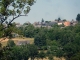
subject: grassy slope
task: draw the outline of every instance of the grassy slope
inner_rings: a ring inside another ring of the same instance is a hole
[[[54,57],[53,56],[54,59],[52,60],[61,60],[60,58]],[[42,59],[45,60],[49,60],[47,56],[46,58]],[[66,59],[62,57],[62,60],[65,60]],[[40,58],[38,60],[43,60]],[[31,60],[30,57],[29,60]],[[35,59],[33,60],[37,60],[37,59]]]
[[[34,40],[34,38],[14,38],[12,39],[15,43],[15,44],[19,41],[30,41],[30,44],[33,44]],[[2,39],[1,37],[0,41],[1,39],[2,41],[1,40],[2,45],[2,46],[6,46],[7,42],[9,39],[5,38],[7,39],[3,40]]]

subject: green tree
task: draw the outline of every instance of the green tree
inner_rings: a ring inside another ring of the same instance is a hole
[[[61,19],[59,16],[58,21],[58,22],[62,20]]]
[[[13,60],[13,56],[11,55],[14,54],[10,51],[12,50],[11,47],[3,47],[3,53],[4,51],[3,55],[2,60]]]
[[[58,49],[60,50],[57,50],[56,55],[58,57],[62,60],[62,58],[60,58],[64,56],[63,55],[64,53],[62,49]]]
[[[49,56],[48,54],[48,59],[50,60],[54,60],[53,57],[53,55],[51,53]]]
[[[5,27],[1,27],[3,28],[1,29],[0,30],[4,30],[7,28],[8,30],[8,27],[12,28],[9,26],[11,26],[13,21],[17,18],[23,16],[27,16],[27,15],[30,11],[31,10],[30,7],[37,1],[33,0],[0,0],[0,24],[3,25],[4,25],[5,22],[6,26]],[[11,28],[8,32],[5,33],[8,33],[4,36],[8,35],[7,36],[9,35],[10,37],[11,33],[10,35],[11,31],[12,33]],[[9,19],[11,20],[8,20]]]
[[[30,56],[31,60],[35,60],[33,59],[38,55],[38,51],[37,46],[36,46],[32,44],[33,45],[28,45],[29,53],[30,51]]]
[[[8,40],[7,45],[8,47],[12,47],[16,45],[15,44],[13,40]]]
[[[0,44],[0,60],[2,59],[3,55],[3,50],[1,42]]]
[[[13,60],[23,60],[21,59],[25,60],[28,60],[30,55],[29,48],[28,50],[27,46],[15,46],[13,47],[11,53],[12,51],[12,55],[11,55]]]
[[[13,37],[12,34],[13,32],[17,33],[18,29],[16,27],[14,23],[10,24],[10,26],[7,26],[9,27],[3,30],[4,32],[4,33],[3,37],[12,38]]]
[[[77,53],[73,56],[69,59],[71,60],[80,60],[80,52]]]
[[[76,20],[79,22],[80,22],[80,14],[77,14]]]
[[[38,34],[37,34],[34,39],[34,44],[40,48],[43,46],[46,46],[46,37],[44,33],[43,32]]]
[[[40,51],[39,53],[39,57],[43,60],[44,57],[45,59],[46,53],[45,55],[44,51]]]
[[[29,24],[29,25],[23,28],[24,36],[27,37],[31,37],[29,38],[34,37],[34,32],[35,34],[34,29],[35,29],[33,25]]]
[[[0,24],[0,38],[2,38],[4,34],[4,30],[1,29],[5,26]]]
[[[64,52],[65,59],[66,58],[67,60],[71,60],[69,59],[75,54],[77,50],[76,51],[77,48],[75,47],[77,46],[71,43],[66,44],[63,48]]]
[[[0,18],[1,16],[0,20],[1,18],[1,23],[5,22],[10,16],[14,17],[11,19],[11,21],[5,23],[8,23],[8,25],[15,19],[21,16],[25,16],[29,13],[30,9],[30,5],[31,6],[34,4],[35,0],[0,0]],[[10,8],[11,7],[13,8]],[[23,15],[23,13],[24,13],[24,14]]]

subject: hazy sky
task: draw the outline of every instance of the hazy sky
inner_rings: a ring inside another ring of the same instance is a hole
[[[51,21],[57,19],[59,17],[62,19],[72,20],[73,18],[75,20],[78,13],[80,13],[80,0],[37,0],[35,4],[31,7],[31,10],[28,15],[29,16],[17,18],[15,21],[21,23],[21,24],[27,22],[28,21],[32,23],[36,21],[41,21],[43,17],[44,21],[45,20]]]

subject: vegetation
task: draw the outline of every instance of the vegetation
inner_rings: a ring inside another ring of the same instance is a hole
[[[3,26],[0,30],[2,31],[3,29],[5,32],[5,36],[4,34],[5,37],[10,36],[11,38],[11,32],[12,34],[14,27],[13,29],[11,28],[12,24],[13,21],[17,18],[23,16],[27,16],[27,15],[31,9],[29,8],[37,1],[33,0],[0,0],[0,25]],[[6,25],[7,26],[4,26],[4,22]],[[11,20],[8,20],[9,19]],[[8,30],[8,28],[9,28],[9,29]],[[2,36],[1,35],[1,37],[2,37]]]
[[[78,14],[76,19],[79,23],[74,26],[72,26],[61,28],[61,26],[56,25],[51,27],[50,29],[46,27],[36,28],[31,24],[27,24],[27,25],[25,28],[24,25],[26,25],[26,23],[21,27],[16,27],[15,23],[12,23],[12,21],[21,16],[25,16],[29,13],[30,9],[30,5],[31,6],[33,5],[35,1],[33,0],[0,0],[0,38],[3,37],[8,37],[10,40],[9,39],[6,46],[2,46],[1,42],[0,45],[0,60],[29,60],[27,59],[31,58],[31,60],[34,60],[36,58],[41,58],[43,60],[43,58],[47,57],[50,59],[48,60],[53,60],[53,56],[59,57],[61,59],[63,57],[65,57],[66,60],[80,60],[80,33],[80,14]],[[25,37],[34,38],[34,42],[33,44],[29,44],[17,46],[11,38],[13,38],[12,33],[14,33],[14,32]],[[13,17],[12,18],[9,22],[8,19],[9,17]],[[59,21],[62,19],[58,18],[58,22]],[[5,21],[6,25],[6,26],[3,24]],[[43,22],[44,22],[43,18],[42,21]],[[12,9],[9,8],[12,7]],[[39,51],[40,49],[40,53]],[[46,49],[46,53],[45,51]]]
[[[78,14],[76,18],[77,21],[80,22],[80,14]]]
[[[1,53],[0,51],[1,56],[0,56],[3,60],[3,57],[4,59],[8,57],[7,55],[11,54],[10,55],[8,59],[12,59],[12,54],[13,56],[12,52],[16,53],[14,54],[14,56],[13,55],[14,59],[16,58],[18,60],[19,60],[18,58],[20,57],[22,59],[26,59],[24,58],[28,59],[31,58],[31,60],[35,60],[33,59],[38,58],[44,59],[42,58],[47,57],[51,60],[53,59],[53,56],[59,57],[61,60],[63,56],[64,58],[65,56],[66,60],[73,60],[77,59],[78,56],[79,58],[80,46],[80,39],[79,41],[80,37],[80,25],[79,23],[74,26],[72,26],[66,27],[61,29],[60,27],[56,26],[54,26],[51,28],[50,29],[41,27],[42,28],[35,28],[34,26],[32,30],[28,30],[33,25],[29,25],[26,27],[24,28],[27,29],[27,31],[25,32],[35,31],[30,35],[29,33],[29,36],[27,35],[24,37],[33,37],[34,39],[34,43],[32,43],[36,45],[27,45],[17,46],[13,43],[15,42],[11,40],[8,41],[7,46],[3,47],[0,48],[1,50],[0,49]],[[24,53],[28,54],[25,56]],[[41,52],[38,52],[39,49]],[[19,54],[19,56],[17,55],[15,55],[16,54]],[[7,57],[4,58],[4,56],[5,56]],[[46,51],[46,52],[43,51],[47,50]],[[25,51],[23,52],[21,52],[21,51]],[[14,51],[17,50],[16,52]],[[22,34],[24,35],[24,33]],[[18,51],[19,51],[20,51],[19,53]],[[23,33],[23,30],[22,31]],[[26,34],[28,33],[25,33]],[[3,53],[4,52],[6,53]],[[26,57],[23,57],[24,56]]]

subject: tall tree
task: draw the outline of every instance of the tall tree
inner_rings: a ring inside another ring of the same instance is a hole
[[[38,52],[37,46],[33,45],[28,45],[29,53],[30,51],[30,56],[31,60],[35,60],[33,59],[37,56]]]
[[[76,18],[77,21],[80,22],[80,14],[78,14]]]
[[[13,40],[8,40],[7,45],[8,47],[12,47],[16,45],[15,44]]]
[[[61,19],[59,16],[58,21],[58,22],[62,20]]]
[[[3,30],[8,27],[12,25],[10,24],[17,18],[23,16],[27,16],[27,15],[30,11],[31,10],[30,7],[37,1],[33,0],[0,0],[0,23],[2,26],[5,22],[6,26],[5,26],[1,29],[0,30]],[[7,31],[7,33],[8,33],[8,32]]]
[[[46,53],[45,55],[44,51],[40,51],[42,52],[39,52],[39,57],[43,60],[44,57],[45,59]]]
[[[46,38],[45,34],[41,32],[42,33],[37,34],[34,39],[34,44],[38,46],[40,49],[42,46],[46,46]]]
[[[0,60],[2,59],[3,55],[3,50],[1,42],[0,44]]]

